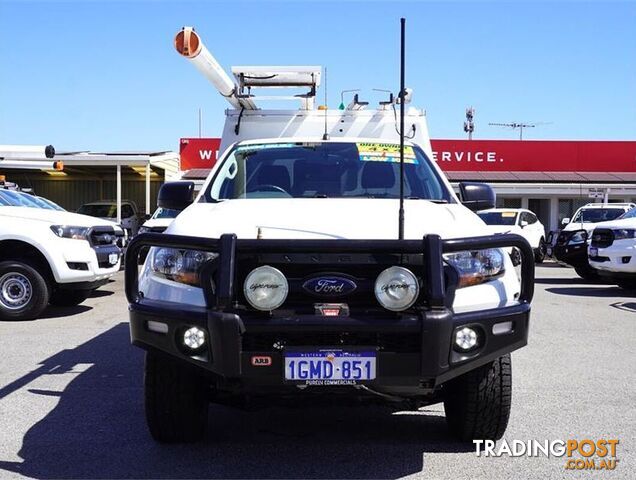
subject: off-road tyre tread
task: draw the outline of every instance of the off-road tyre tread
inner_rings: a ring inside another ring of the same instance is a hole
[[[446,414],[447,424],[452,434],[462,441],[467,442],[478,439],[489,440],[497,440],[502,437],[507,427],[511,408],[512,388],[511,359],[507,353],[493,362],[480,367],[461,376],[451,381],[446,390],[444,405]]]
[[[190,443],[204,439],[207,423],[209,402],[205,392],[205,385],[201,377],[197,375],[193,368],[181,364],[165,356],[147,351],[145,359],[144,391],[145,395],[145,408],[147,424],[152,436],[156,441],[164,443]]]

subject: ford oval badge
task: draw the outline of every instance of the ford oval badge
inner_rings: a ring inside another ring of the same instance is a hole
[[[351,293],[357,289],[356,283],[346,278],[338,276],[325,275],[311,278],[304,282],[302,286],[304,290],[313,295],[334,297],[337,296],[342,296]]]

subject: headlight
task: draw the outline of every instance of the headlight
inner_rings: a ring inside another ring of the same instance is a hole
[[[459,281],[458,288],[480,284],[500,276],[505,272],[504,263],[504,255],[500,249],[488,249],[476,251],[466,251],[443,255],[446,262],[457,270],[459,277]]]
[[[402,311],[412,306],[415,302],[419,294],[419,282],[413,273],[409,270],[402,267],[394,266],[386,269],[380,273],[376,280],[374,289],[376,298],[381,305],[385,308],[392,311]]]
[[[271,311],[276,309],[282,305],[286,299],[289,289],[287,280],[281,271],[271,266],[262,266],[256,268],[249,273],[244,282],[244,294],[250,305],[256,309],[264,311]]]
[[[636,234],[636,230],[632,229],[615,229],[614,231],[613,229],[614,239],[616,240],[631,239],[635,238]]]
[[[204,263],[217,257],[219,254],[207,252],[191,250],[184,250],[168,248],[152,248],[150,255],[150,269],[156,275],[177,282],[196,286],[200,286],[200,271]]]
[[[587,232],[583,230],[579,231],[578,231],[571,236],[568,242],[568,245],[573,245],[586,243],[587,239]]]
[[[90,227],[71,226],[59,225],[54,225],[50,227],[54,234],[61,238],[77,239],[82,240],[87,240],[88,234]]]

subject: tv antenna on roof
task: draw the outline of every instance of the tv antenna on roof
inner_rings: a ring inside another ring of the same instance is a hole
[[[490,126],[499,126],[506,127],[514,129],[519,129],[519,140],[523,140],[523,128],[532,128],[543,125],[551,124],[553,122],[542,122],[532,123],[514,122],[509,123],[489,123]]]

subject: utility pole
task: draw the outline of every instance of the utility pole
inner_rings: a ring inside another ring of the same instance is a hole
[[[510,123],[489,123],[490,126],[499,126],[506,127],[514,129],[519,129],[519,140],[523,140],[523,128],[533,128],[537,126],[550,124],[551,122],[526,123],[520,122],[512,122]]]
[[[473,122],[475,111],[473,107],[472,106],[466,109],[466,120],[464,123],[464,131],[468,133],[468,140],[472,140],[472,136],[474,129],[474,122]]]

